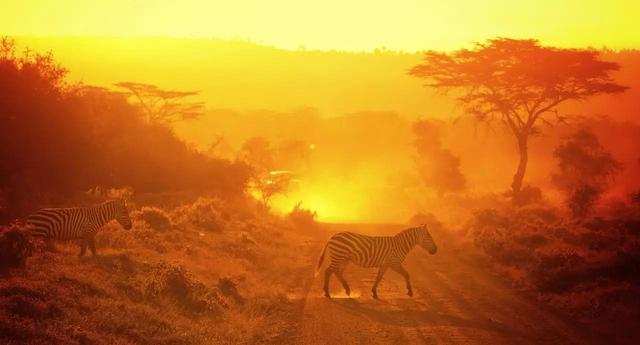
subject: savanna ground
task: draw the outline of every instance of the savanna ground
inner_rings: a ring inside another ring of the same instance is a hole
[[[638,308],[637,287],[631,284],[637,277],[637,258],[623,251],[614,257],[604,258],[606,247],[624,242],[629,246],[638,245],[638,234],[632,224],[620,223],[620,219],[595,219],[580,225],[559,224],[552,208],[540,206],[512,210],[510,205],[478,212],[473,220],[460,229],[450,229],[431,215],[418,216],[413,220],[427,223],[440,248],[435,256],[416,248],[405,261],[417,294],[409,299],[401,277],[391,272],[386,275],[379,290],[380,300],[371,299],[370,290],[376,271],[349,266],[345,275],[352,287],[352,295],[347,298],[336,280],[332,279],[333,300],[322,297],[321,278],[313,275],[320,250],[332,232],[351,231],[380,235],[396,233],[407,225],[328,224],[315,222],[311,213],[298,210],[285,217],[268,214],[261,205],[244,199],[233,203],[203,197],[192,203],[165,210],[153,206],[133,209],[134,228],[126,232],[114,222],[98,235],[99,255],[77,258],[77,244],[59,245],[60,253],[45,252],[36,245],[24,268],[12,270],[11,275],[0,278],[0,335],[2,343],[135,344],[379,344],[399,343],[450,344],[573,344],[634,343]],[[516,240],[499,233],[501,226],[518,229]],[[582,246],[581,241],[595,242],[588,253],[571,250]],[[11,230],[4,229],[3,244]]]

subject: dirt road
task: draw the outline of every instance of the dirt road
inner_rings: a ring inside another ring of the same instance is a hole
[[[440,244],[438,253],[432,256],[417,247],[406,260],[405,266],[410,273],[414,288],[414,298],[407,297],[402,277],[391,271],[387,273],[378,290],[380,300],[372,299],[370,291],[376,273],[376,269],[363,269],[351,264],[344,273],[353,291],[350,298],[346,296],[335,278],[331,282],[332,299],[322,298],[321,275],[308,283],[302,310],[303,318],[295,342],[302,344],[545,344],[590,344],[609,343],[570,319],[545,307],[530,297],[516,291],[505,282],[491,273],[488,266],[472,261],[461,252],[448,250],[446,241]],[[347,231],[393,234],[402,226],[347,226],[333,225],[328,232]]]

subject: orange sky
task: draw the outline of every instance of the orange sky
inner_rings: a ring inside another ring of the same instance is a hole
[[[640,10],[640,0],[569,0],[547,1],[471,0],[453,1],[413,0],[380,1],[362,0],[334,0],[312,1],[286,0],[236,0],[232,1],[192,0],[171,1],[133,0],[90,1],[82,0],[5,0],[0,11],[0,34],[11,35],[161,36],[211,38],[241,38],[264,44],[287,48],[307,47],[321,49],[366,50],[382,47],[405,50],[438,49],[450,49],[466,45],[470,42],[497,36],[540,38],[545,44],[564,46],[584,46],[620,48],[640,48],[640,32],[636,23]]]

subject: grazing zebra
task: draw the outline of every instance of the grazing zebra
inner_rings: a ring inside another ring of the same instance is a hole
[[[378,267],[379,271],[372,289],[373,298],[377,299],[377,287],[386,271],[390,268],[402,275],[405,279],[409,297],[413,295],[409,274],[402,265],[407,255],[417,244],[432,254],[437,253],[437,247],[426,226],[405,229],[394,236],[369,236],[348,232],[337,233],[329,239],[322,252],[316,268],[316,276],[320,270],[328,249],[331,262],[324,275],[324,296],[330,299],[329,288],[330,276],[334,273],[343,286],[347,295],[350,295],[350,289],[342,274],[347,264],[353,262],[364,267]]]
[[[88,244],[93,255],[96,255],[95,240],[96,232],[104,225],[112,220],[116,219],[124,229],[128,230],[133,226],[124,200],[119,199],[110,201],[91,207],[59,208],[49,208],[38,211],[27,218],[27,224],[31,225],[30,234],[37,237],[44,237],[48,248],[53,251],[57,251],[53,244],[53,240],[63,240],[80,239],[81,243],[80,258],[84,255]]]

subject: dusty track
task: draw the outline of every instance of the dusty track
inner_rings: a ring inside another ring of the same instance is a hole
[[[609,343],[568,318],[543,306],[532,298],[516,291],[506,283],[491,273],[486,265],[476,263],[464,256],[463,252],[449,251],[446,245],[441,245],[438,254],[432,256],[420,249],[414,249],[404,264],[411,275],[415,293],[413,299],[407,296],[402,277],[394,272],[388,272],[378,290],[380,300],[371,299],[370,289],[376,273],[376,269],[363,269],[351,264],[344,273],[353,290],[351,297],[347,299],[335,277],[331,283],[332,299],[322,298],[321,275],[306,284],[299,332],[294,338],[297,344],[539,344],[590,344]],[[374,234],[382,229],[387,233],[393,233],[402,228],[398,226],[377,227],[373,226],[334,225],[327,228],[329,232],[348,230]],[[322,240],[312,246],[320,250]]]

